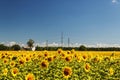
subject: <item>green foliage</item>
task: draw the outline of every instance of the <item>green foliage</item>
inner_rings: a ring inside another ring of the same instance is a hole
[[[5,44],[0,44],[0,50],[9,50],[9,47],[4,45]]]
[[[44,49],[44,47],[42,47],[36,46],[35,50],[38,51],[43,51]]]
[[[83,45],[82,44],[79,48],[80,51],[86,51],[88,49]]]
[[[17,44],[13,45],[12,44],[11,49],[17,51],[21,49],[21,47]]]
[[[3,59],[0,59],[0,80],[25,80],[25,78],[26,74],[30,73],[34,74],[35,78],[35,80],[119,80],[120,78],[120,58],[112,59],[114,57],[107,56],[109,57],[102,57],[102,59],[98,62],[93,62],[94,58],[87,59],[86,61],[80,60],[82,61],[78,62],[76,57],[72,57],[72,61],[71,62],[67,62],[64,58],[61,58],[61,55],[58,55],[53,61],[49,62],[49,64],[47,68],[42,68],[40,67],[42,60],[47,59],[43,56],[41,56],[41,58],[34,57],[33,56],[29,62],[25,62],[24,65],[20,65],[19,63],[19,59],[15,58],[17,57],[12,57],[12,59],[9,59],[7,56]],[[19,73],[14,78],[12,75],[10,70],[14,67],[9,66],[11,61],[12,61],[14,60],[17,65],[16,67],[19,69]],[[69,66],[72,70],[72,75],[70,75],[70,77],[66,79],[63,74],[63,69],[65,66]],[[84,65],[87,63],[89,63],[91,67],[89,72],[86,72],[84,69]],[[8,72],[6,76],[1,73],[3,73],[2,70],[4,69],[7,68],[8,70]],[[110,75],[110,71],[108,70],[112,67],[113,69],[113,75]],[[3,63],[3,61],[4,59],[8,59],[8,60],[7,64]],[[22,55],[19,55],[18,58],[23,57]],[[37,54],[34,55],[37,56]],[[25,56],[24,58],[26,58]],[[109,60],[106,60],[107,59]]]
[[[30,39],[29,39],[27,43],[28,47],[32,48],[34,43],[34,40]]]
[[[59,49],[60,48],[63,50],[67,51],[68,50],[72,50],[74,48],[76,52],[77,51],[120,51],[120,48],[118,47],[99,47],[101,48],[95,47],[87,47],[83,45],[79,46],[81,47],[51,47],[52,46],[44,47],[36,46],[35,50],[38,51],[42,51],[46,50],[51,51],[55,51]],[[23,45],[22,49],[27,51],[28,50],[29,51],[30,49],[31,51],[34,43],[34,40],[30,39],[29,40],[27,43],[27,44],[29,48],[24,48],[24,47]],[[0,50],[14,50],[13,48],[10,47],[3,44],[0,44]],[[15,49],[15,50],[19,50],[20,49]]]

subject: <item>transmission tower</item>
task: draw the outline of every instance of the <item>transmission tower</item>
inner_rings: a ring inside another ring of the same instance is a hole
[[[46,40],[46,49],[48,49],[48,40]]]
[[[63,31],[61,34],[61,47],[63,47]]]
[[[70,38],[68,36],[68,47],[70,47]]]

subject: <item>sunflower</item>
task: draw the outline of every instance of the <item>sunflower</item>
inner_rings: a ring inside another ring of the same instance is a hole
[[[17,56],[11,56],[11,60],[16,60],[17,58]]]
[[[47,61],[42,61],[41,64],[42,69],[43,68],[47,68],[49,64]]]
[[[8,64],[8,59],[4,59],[3,62],[4,64]]]
[[[75,49],[72,49],[71,51],[72,55],[75,51]]]
[[[100,60],[99,56],[95,56],[97,57],[93,58],[93,62],[100,62]]]
[[[35,78],[34,74],[30,73],[28,73],[25,78],[25,80],[35,80]]]
[[[78,55],[76,54],[74,54],[75,59]]]
[[[53,59],[56,59],[58,57],[55,55],[54,54]]]
[[[22,65],[25,63],[25,59],[21,58],[19,60],[19,64]]]
[[[28,62],[32,59],[28,56],[26,58],[25,56],[25,61]]]
[[[14,77],[19,73],[19,72],[18,68],[13,68],[12,70],[11,68],[11,72]]]
[[[3,53],[6,55],[8,55],[8,53],[6,52]]]
[[[45,58],[46,57],[48,57],[48,52],[46,50],[44,53]]]
[[[7,75],[8,71],[8,69],[6,67],[3,71],[2,69],[3,75]]]
[[[67,54],[71,54],[71,52],[69,51],[67,51]]]
[[[64,78],[69,78],[72,74],[72,68],[68,67],[64,67],[63,70],[63,74]]]
[[[29,57],[32,58],[32,55],[30,53]]]
[[[53,57],[49,57],[47,58],[48,62],[49,62],[53,61]]]
[[[62,59],[66,58],[66,54],[65,53],[61,53],[61,57]]]
[[[57,50],[59,54],[62,53],[62,49],[60,48]]]
[[[77,61],[80,62],[81,62],[81,56],[77,56]]]
[[[33,57],[35,57],[36,56],[34,52]]]
[[[110,61],[110,57],[106,57],[105,56],[104,61]]]
[[[41,54],[38,54],[37,58],[38,57],[39,60],[42,56]]]
[[[65,59],[66,61],[71,62],[72,60],[72,56],[67,56]]]
[[[93,57],[92,53],[89,53],[88,55],[88,59],[92,59]]]
[[[82,59],[83,57],[83,61],[86,61],[88,57],[86,54],[83,54]]]
[[[114,74],[114,72],[113,68],[110,68],[109,70],[109,74],[112,75]]]
[[[15,62],[13,61],[11,61],[10,64],[11,67],[14,67],[15,66]]]
[[[90,71],[90,67],[91,67],[89,63],[87,63],[84,65],[84,69],[87,73],[88,72]]]
[[[6,56],[2,54],[1,57],[1,59],[4,59],[5,57]]]

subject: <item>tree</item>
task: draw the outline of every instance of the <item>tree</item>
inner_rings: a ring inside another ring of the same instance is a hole
[[[42,51],[43,49],[43,47],[36,46],[35,50],[38,51]]]
[[[5,44],[0,44],[0,50],[9,50],[9,47],[4,45]]]
[[[17,44],[13,45],[12,44],[11,49],[17,51],[21,49],[21,47]]]
[[[82,45],[78,48],[80,49],[78,50],[85,51],[88,49],[83,45]]]
[[[31,51],[34,43],[34,40],[30,39],[29,39],[27,43],[27,44],[30,49]]]

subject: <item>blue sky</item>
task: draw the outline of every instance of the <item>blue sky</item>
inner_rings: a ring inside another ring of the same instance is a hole
[[[120,7],[119,0],[0,0],[0,42],[14,41],[19,42],[26,43],[31,37],[35,42],[39,43],[44,42],[48,39],[49,43],[55,42],[60,43],[60,38],[61,32],[63,32],[64,38],[64,43],[67,43],[67,39],[69,36],[71,43],[96,44],[97,43],[117,44],[120,44]]]

